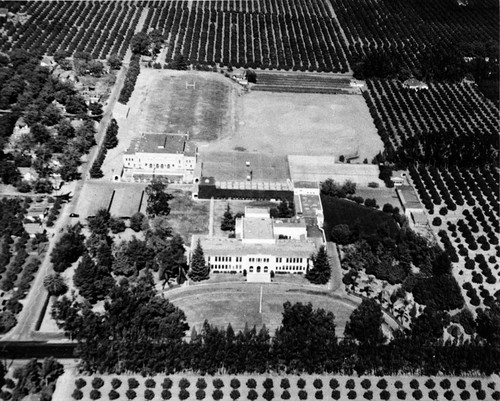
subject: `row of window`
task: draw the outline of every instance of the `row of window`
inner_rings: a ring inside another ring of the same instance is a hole
[[[266,262],[268,263],[269,262],[269,258],[249,258],[249,262],[262,262],[266,263]]]
[[[215,262],[230,262],[232,261],[232,257],[230,256],[215,256],[214,259]],[[242,262],[242,257],[237,256],[235,259],[236,262]],[[209,255],[208,260],[210,263],[210,257]]]
[[[242,265],[234,265],[236,266],[228,265],[216,264],[214,265],[210,265],[211,269],[228,270],[242,271]],[[277,266],[276,269],[278,271],[305,271],[305,268],[302,266],[291,266],[285,265],[287,266]],[[250,266],[248,271],[251,273],[255,272],[258,273],[262,272],[267,273],[269,268],[265,265],[262,270],[261,265],[256,267]]]
[[[305,258],[288,258],[276,257],[276,263],[283,263],[283,258],[285,261],[285,263],[302,264]],[[229,256],[216,256],[212,258],[216,262],[233,262],[233,257]],[[269,263],[271,258],[256,258],[252,257],[248,259],[250,263]],[[237,255],[234,259],[235,262],[242,262],[242,257]],[[211,262],[211,257],[208,255],[208,262]]]
[[[261,271],[261,266],[257,266],[255,270],[256,273],[260,273]],[[249,268],[249,273],[253,273],[254,272],[254,268],[255,267],[251,266]],[[266,266],[264,266],[263,271],[264,273],[268,273],[268,267]]]

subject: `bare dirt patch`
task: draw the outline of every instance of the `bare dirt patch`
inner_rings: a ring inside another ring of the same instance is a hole
[[[378,135],[363,97],[355,95],[334,95],[258,92],[252,92],[238,98],[238,124],[234,133],[216,142],[201,147],[204,151],[227,151],[244,148],[248,151],[286,155],[290,154],[325,155],[332,155],[336,156],[353,154],[359,151],[359,159],[372,158],[384,147]]]

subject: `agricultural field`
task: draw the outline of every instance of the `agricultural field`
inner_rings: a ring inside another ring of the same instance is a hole
[[[219,64],[227,66],[309,71],[340,72],[349,72],[345,54],[346,46],[342,38],[337,21],[333,18],[328,2],[324,1],[311,2],[303,1],[298,2],[264,1],[217,1],[196,1],[189,6],[185,1],[162,2],[150,8],[143,30],[153,28],[161,30],[167,36],[168,50],[166,56],[167,64],[180,54],[189,62],[195,64]]]
[[[59,51],[66,51],[71,55],[75,52],[85,51],[91,54],[94,59],[106,59],[110,54],[115,54],[123,58],[128,48],[136,26],[140,19],[143,7],[130,2],[87,2],[79,1],[71,2],[59,1],[56,7],[54,2],[34,1],[25,4],[20,11],[21,15],[16,22],[11,20],[0,24],[1,39],[0,48],[4,51],[15,49],[22,49],[43,54],[53,55]]]
[[[439,400],[445,399],[480,400],[498,400],[500,396],[497,383],[493,377],[487,378],[427,377],[413,378],[406,376],[387,376],[383,377],[365,376],[360,377],[315,375],[289,375],[285,377],[277,375],[231,375],[199,376],[193,374],[146,377],[123,375],[117,376],[107,375],[79,376],[75,373],[65,373],[61,378],[62,386],[58,385],[54,395],[68,400],[71,394],[73,399],[86,401],[100,399],[124,400],[133,398],[151,400],[240,400],[271,399],[314,400],[322,399],[335,400],[386,400],[390,399]]]
[[[404,88],[401,82],[394,80],[369,80],[364,95],[381,137],[387,149],[393,149],[402,160],[428,162],[429,160],[421,158],[421,152],[434,141],[439,141],[439,150],[427,157],[434,162],[439,161],[456,164],[470,163],[469,161],[457,159],[459,153],[466,154],[475,161],[485,162],[484,156],[489,156],[488,161],[496,156],[490,148],[498,150],[498,134],[499,130],[498,107],[482,95],[475,85],[466,83],[457,84],[441,83],[429,83],[429,89],[416,91]],[[434,135],[435,139],[426,137]]]
[[[446,168],[422,167],[410,169],[411,177],[421,199],[432,219],[432,226],[443,247],[448,253],[455,266],[455,276],[463,290],[467,304],[473,309],[480,307],[491,307],[494,302],[500,300],[500,292],[498,285],[500,281],[500,270],[498,261],[500,257],[499,234],[500,236],[499,215],[500,206],[499,199],[499,176],[497,170],[484,168],[468,169],[454,167]]]

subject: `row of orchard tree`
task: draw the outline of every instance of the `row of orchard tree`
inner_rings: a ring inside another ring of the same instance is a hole
[[[191,342],[184,341],[189,329],[184,312],[156,293],[151,273],[144,273],[134,280],[123,280],[112,289],[102,311],[94,311],[89,303],[63,297],[53,305],[52,315],[68,336],[77,342],[77,354],[85,371],[117,373],[121,372],[170,373],[188,370],[201,373],[228,372],[232,374],[248,372],[324,373],[363,374],[415,374],[434,375],[439,373],[457,375],[472,373],[491,374],[500,370],[500,307],[492,308],[486,312],[480,312],[477,320],[479,336],[472,342],[443,342],[443,329],[448,323],[446,314],[428,307],[412,324],[411,330],[395,332],[390,342],[382,332],[383,316],[379,305],[374,300],[364,300],[352,314],[346,325],[342,339],[337,337],[334,313],[314,308],[310,305],[284,303],[282,324],[272,336],[264,326],[260,330],[247,328],[236,334],[230,325],[225,329],[215,327],[206,322],[200,331],[191,330]]]

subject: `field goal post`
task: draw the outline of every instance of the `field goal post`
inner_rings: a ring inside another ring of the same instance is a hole
[[[193,80],[192,82],[186,81],[186,89],[196,89],[196,82]]]

